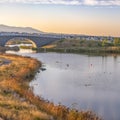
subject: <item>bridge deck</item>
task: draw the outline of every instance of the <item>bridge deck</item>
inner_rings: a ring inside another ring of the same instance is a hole
[[[53,42],[61,39],[62,38],[52,37],[47,37],[35,36],[29,35],[31,36],[19,35],[7,35],[9,36],[5,35],[6,36],[2,35],[0,37],[0,46],[5,46],[6,43],[10,40],[16,38],[23,38],[28,39],[35,43],[36,45],[36,47],[41,47],[45,45],[47,45]]]

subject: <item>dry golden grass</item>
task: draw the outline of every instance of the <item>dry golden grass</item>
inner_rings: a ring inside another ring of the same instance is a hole
[[[43,48],[55,48],[57,46],[55,45],[47,45],[45,46],[41,47]]]
[[[24,87],[27,91],[29,83],[27,79],[31,79],[34,75],[36,70],[39,68],[40,64],[37,60],[26,58],[14,55],[6,55],[2,54],[4,55],[0,55],[0,57],[11,60],[12,62],[8,65],[4,65],[0,66],[0,117],[1,117],[6,120],[42,120],[49,120],[50,118],[51,117],[44,112],[43,112],[34,105],[24,98],[18,93],[23,92],[24,94]],[[22,85],[21,83],[24,79],[25,81]]]

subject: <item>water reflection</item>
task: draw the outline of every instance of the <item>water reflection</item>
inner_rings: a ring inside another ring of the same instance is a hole
[[[21,49],[18,51],[12,51],[14,50],[10,51],[12,50],[7,50],[6,53],[16,54],[29,53],[36,53],[36,51],[34,51],[31,49]]]
[[[19,48],[21,50],[17,51],[11,50],[7,50],[6,53],[18,54],[25,53],[35,53],[36,51],[31,50],[33,49],[24,49],[20,48],[21,46],[33,47],[32,46],[32,44],[26,44],[22,43],[20,44],[15,44],[7,45],[5,46],[11,47],[15,47],[15,46],[19,47]]]
[[[61,103],[67,106],[72,108],[74,107],[81,110],[89,110],[89,109],[94,111],[101,116],[106,120],[120,120],[120,113],[119,115],[120,107],[120,98],[119,94],[120,90],[120,73],[119,75],[120,67],[120,56],[115,57],[113,56],[106,56],[108,57],[100,56],[92,56],[82,55],[68,54],[46,53],[38,53],[34,54],[23,54],[25,55],[29,55],[36,58],[40,60],[44,63],[46,70],[42,72],[38,73],[34,81],[32,81],[30,85],[33,86],[35,94],[40,96],[53,102],[56,104]]]

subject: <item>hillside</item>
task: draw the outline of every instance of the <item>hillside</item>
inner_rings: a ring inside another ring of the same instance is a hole
[[[38,30],[31,27],[16,27],[3,25],[0,25],[0,32],[15,32],[24,33],[22,32],[29,33],[45,33],[43,32]]]

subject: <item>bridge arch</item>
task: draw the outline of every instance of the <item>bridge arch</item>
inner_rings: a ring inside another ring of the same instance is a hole
[[[34,48],[38,48],[37,47],[36,43],[32,40],[24,37],[25,38],[21,37],[14,37],[12,38],[7,40],[5,44],[5,46],[8,42],[13,41],[15,41],[20,40],[21,42],[25,40],[26,41],[30,42]]]

